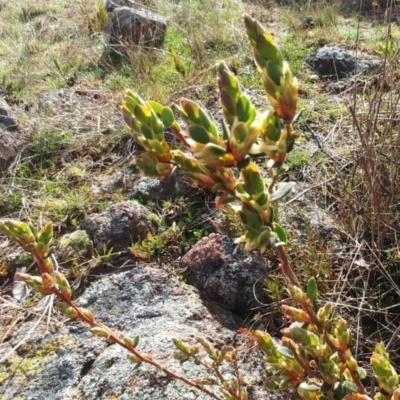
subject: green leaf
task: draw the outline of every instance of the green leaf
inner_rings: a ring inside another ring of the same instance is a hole
[[[261,205],[259,206],[265,206],[269,199],[269,195],[265,192],[264,192],[262,193],[261,193],[257,200],[257,204]],[[238,162],[238,166],[239,168],[239,164]],[[272,222],[272,219],[271,220]]]
[[[33,225],[29,224],[28,227],[28,228],[35,237],[36,239],[37,237],[37,233],[36,229]]]
[[[153,130],[147,125],[143,124],[140,126],[140,130],[144,137],[149,140],[153,140],[155,138],[154,135]]]
[[[256,116],[256,111],[249,99],[245,95],[241,95],[238,102],[236,106],[236,114],[238,117],[239,121],[245,122],[247,124],[251,124],[254,120]]]
[[[354,393],[357,393],[357,386],[352,382],[348,381],[344,381],[343,383],[343,387],[348,391],[350,391]]]
[[[197,125],[191,125],[188,130],[190,137],[195,141],[202,144],[207,144],[210,142],[210,138],[208,133],[206,129],[204,127]]]
[[[175,119],[173,112],[169,107],[164,107],[161,113],[161,118],[163,123],[165,127],[170,127],[173,123]]]
[[[287,244],[287,237],[285,232],[281,226],[275,223],[274,224],[274,230],[277,235],[278,235],[279,241],[285,244]]]
[[[273,390],[283,390],[288,388],[290,383],[290,379],[291,378],[286,375],[282,375],[284,376],[274,376],[270,378],[271,379],[267,381],[267,387]]]
[[[53,227],[52,223],[47,223],[41,230],[38,234],[38,236],[37,241],[43,243],[44,245],[48,245],[51,241],[53,237]]]
[[[206,111],[201,108],[199,110],[200,124],[210,133],[215,137],[218,138],[218,132],[215,125],[209,116]]]
[[[211,143],[207,143],[206,147],[204,148],[212,154],[220,157],[226,155],[226,150],[223,148],[215,144]]]
[[[269,228],[267,228],[267,229],[261,232],[258,238],[258,243],[261,244],[265,244],[269,240],[271,236],[271,232]]]
[[[275,126],[271,124],[272,125],[268,125],[266,131],[266,137],[272,141],[278,141],[280,138],[281,134],[281,130],[276,129],[276,127]]]
[[[157,102],[153,101],[147,101],[146,104],[152,108],[155,113],[159,116],[161,116],[163,111],[164,107],[163,105]]]
[[[275,201],[279,200],[289,194],[295,185],[295,182],[287,182],[280,185],[278,190],[273,193],[272,194],[270,199],[271,201]]]
[[[181,352],[176,352],[178,353],[174,353],[173,357],[181,363],[181,364],[189,360],[190,357],[187,355]]]
[[[336,382],[334,385],[333,389],[333,393],[340,398],[342,398],[346,395],[346,391],[342,383],[340,382]]]
[[[230,131],[229,130],[229,129],[225,120],[222,120],[222,128],[223,140],[226,141],[228,140]]]
[[[220,93],[220,99],[226,118],[227,116],[231,117],[235,116],[236,108],[235,110],[235,105],[234,101],[226,89],[222,89]]]
[[[326,382],[324,382],[321,387],[321,391],[324,393],[331,391],[333,387],[334,386]]]
[[[278,346],[277,348],[278,352],[287,358],[292,359],[294,359],[294,356],[292,351],[288,348],[284,346]]]
[[[186,116],[191,122],[195,123],[199,123],[199,106],[195,103],[189,100],[185,99],[181,99],[180,104],[183,111],[186,115]]]
[[[135,117],[143,124],[151,125],[151,113],[146,106],[142,105],[137,105],[135,108],[134,113]]]
[[[267,74],[269,78],[275,85],[280,86],[281,84],[281,79],[283,75],[282,70],[282,68],[276,63],[270,60],[267,64]]]
[[[254,211],[246,210],[245,214],[246,222],[249,226],[251,226],[254,230],[258,232],[261,227],[263,223],[261,218],[258,212],[256,211]]]
[[[247,127],[244,122],[239,122],[233,127],[232,134],[236,143],[239,144],[243,143],[247,138],[248,136],[248,131]]]
[[[367,376],[366,370],[364,368],[360,367],[358,367],[357,372],[360,380],[362,380],[366,378]]]
[[[25,251],[29,252],[36,248],[37,244],[35,243],[30,243],[26,244],[23,248]]]
[[[311,392],[315,392],[320,390],[320,387],[316,385],[312,384],[309,384],[305,382],[302,382],[299,387],[304,390],[307,391]]]
[[[277,100],[277,88],[273,81],[271,80],[267,77],[268,78],[263,79],[263,86],[267,94],[275,100]]]
[[[229,195],[220,203],[223,204],[227,204],[232,203],[236,201],[236,198],[232,196],[229,196]]]
[[[318,395],[318,400],[329,400],[329,398],[328,397],[324,395],[320,395],[319,397]]]
[[[255,165],[252,161],[248,166],[242,169],[242,174],[244,182],[243,189],[249,194],[251,195],[263,193],[265,189],[265,186],[259,170],[256,164]]]
[[[274,61],[278,63],[282,63],[282,58],[278,49],[273,40],[271,35],[267,33],[263,35],[259,34],[257,38],[256,47],[258,54],[265,60],[270,60]]]
[[[311,278],[308,283],[307,288],[307,293],[306,291],[307,297],[307,298],[313,301],[315,300],[318,294],[318,291],[316,282],[314,278]]]
[[[223,186],[224,185],[220,182],[219,182],[213,186],[211,190],[212,193],[217,193]]]

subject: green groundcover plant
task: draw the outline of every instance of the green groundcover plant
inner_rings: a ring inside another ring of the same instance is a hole
[[[220,101],[224,117],[219,128],[209,113],[196,103],[184,98],[179,101],[179,117],[184,120],[185,128],[181,127],[171,109],[153,101],[145,101],[128,89],[123,106],[124,118],[134,137],[146,150],[136,158],[137,166],[146,176],[157,177],[168,175],[178,168],[197,184],[218,194],[217,207],[231,203],[240,216],[245,232],[236,242],[244,244],[245,250],[275,248],[280,259],[280,269],[287,282],[287,290],[294,306],[282,305],[282,312],[292,324],[281,331],[281,340],[273,339],[267,332],[244,330],[249,340],[254,340],[265,354],[266,368],[271,373],[267,384],[272,390],[296,389],[301,398],[307,400],[330,400],[334,399],[357,400],[371,400],[365,386],[366,370],[359,365],[352,353],[352,334],[345,319],[334,314],[333,305],[327,301],[321,308],[316,305],[317,283],[313,278],[303,288],[289,263],[285,247],[289,244],[285,232],[277,222],[277,202],[292,190],[294,183],[278,181],[286,169],[284,163],[299,136],[294,129],[298,96],[298,85],[272,36],[255,20],[244,14],[245,27],[254,55],[255,62],[272,109],[264,112],[257,111],[224,61],[217,64],[217,73]],[[166,368],[150,355],[139,351],[139,337],[132,338],[116,333],[98,321],[90,311],[76,306],[72,298],[72,292],[66,277],[54,268],[49,252],[53,236],[52,224],[48,223],[38,233],[32,225],[12,220],[0,220],[0,227],[7,236],[33,255],[37,263],[40,277],[20,273],[18,277],[43,295],[54,294],[59,300],[58,307],[63,314],[72,319],[77,318],[90,325],[92,333],[125,348],[131,361],[137,364],[146,363],[218,400],[228,399],[247,400],[249,395],[245,372],[240,371],[236,349],[226,345],[219,350],[202,337],[195,343],[187,343],[178,338],[172,340],[176,348],[175,358],[181,362],[191,360],[205,369],[205,379],[189,379]],[[373,376],[367,382],[377,382],[377,390],[370,390],[374,400],[400,400],[399,377],[390,362],[388,353],[383,344],[379,342],[371,357]],[[258,166],[251,158],[260,155],[268,157],[268,179],[264,178]],[[182,146],[173,150],[163,136],[166,129],[171,130]],[[232,370],[227,379],[220,370],[223,363]]]

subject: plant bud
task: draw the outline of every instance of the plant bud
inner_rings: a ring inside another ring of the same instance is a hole
[[[399,383],[399,377],[394,368],[390,363],[389,354],[387,353],[383,344],[379,343],[376,347],[372,355],[371,360],[371,364],[378,382],[379,387],[388,393],[392,393],[396,390]]]
[[[36,237],[29,225],[25,223],[13,220],[5,219],[7,220],[0,220],[0,227],[3,231],[9,238],[17,243],[23,248],[29,244],[34,244],[36,241]]]
[[[187,343],[178,338],[173,338],[172,340],[177,349],[184,353],[185,355],[190,354],[190,345]]]
[[[53,238],[53,226],[51,222],[45,225],[38,234],[37,242],[39,243],[43,243],[46,246],[48,246],[52,240]]]
[[[127,336],[123,335],[122,338],[123,342],[128,346],[132,348],[136,348],[139,342],[139,336],[135,336],[135,338],[133,339]]]
[[[148,360],[152,360],[153,358],[151,354],[147,353],[142,353],[141,355],[144,359]]]
[[[191,345],[193,346],[189,346],[189,354],[192,356],[198,353],[199,351],[199,347],[196,345]]]
[[[309,346],[315,348],[320,345],[320,340],[318,336],[312,332],[306,329],[301,327],[301,324],[295,322],[288,328],[281,329],[281,333],[285,336],[293,340],[295,343]]]
[[[323,307],[318,310],[317,315],[318,318],[320,322],[324,322],[330,315],[333,309],[333,307],[332,303],[328,302],[323,306]]]
[[[45,252],[47,253],[38,257],[34,254],[36,259],[40,259],[40,262],[38,262],[40,267],[40,272],[43,273],[53,274],[53,264],[51,260],[48,256],[47,251]],[[43,258],[43,257],[47,257],[48,258]]]
[[[75,319],[78,317],[78,313],[77,312],[74,308],[69,306],[67,303],[63,302],[57,302],[56,304],[61,313],[62,313],[66,316],[71,319]]]
[[[64,275],[58,271],[55,271],[54,273],[58,287],[60,291],[65,297],[66,299],[70,300],[72,296],[72,291],[68,281]]]
[[[42,281],[45,287],[51,289],[55,284],[54,278],[49,274],[47,273],[42,273],[41,275]]]
[[[136,164],[140,170],[145,176],[154,177],[162,176],[167,175],[171,172],[173,166],[168,163],[159,162],[157,158],[153,155],[148,153],[143,153],[136,157]]]
[[[285,305],[282,305],[282,309],[286,317],[292,321],[304,323],[308,323],[311,322],[309,315],[304,311],[296,308]]]
[[[328,333],[331,333],[332,332],[333,326],[332,321],[328,319],[329,320],[324,320],[322,325],[324,330]]]
[[[346,364],[349,370],[353,372],[357,372],[358,368],[358,364],[354,357],[350,357],[346,362]]]
[[[306,295],[299,287],[289,284],[288,287],[288,291],[291,298],[296,302],[300,304],[304,303],[307,301],[307,297]]]
[[[96,336],[103,337],[109,339],[112,334],[113,333],[106,328],[100,327],[92,327],[90,330],[90,332],[94,334]]]
[[[136,364],[141,364],[143,362],[142,359],[141,359],[134,354],[128,354],[127,357],[130,361]]]
[[[42,279],[41,277],[33,276],[23,273],[17,273],[16,275],[20,280],[24,282],[35,290],[42,294],[52,294],[53,290],[49,287],[44,284]]]
[[[227,352],[224,357],[226,362],[230,363],[234,361],[235,359],[235,351],[233,350],[228,352]]]
[[[214,359],[219,352],[217,350],[208,340],[199,337],[197,339],[203,347],[210,357]]]
[[[78,307],[78,309],[81,313],[88,321],[90,323],[95,323],[96,321],[93,315],[89,310],[82,308]]]
[[[323,377],[326,383],[333,385],[334,384],[338,381],[339,377],[339,368],[337,364],[333,361],[328,359],[326,360],[322,360],[320,363],[320,370]]]
[[[340,318],[336,326],[335,331],[337,342],[339,347],[342,351],[346,351],[351,344],[352,340],[352,336],[351,332],[347,327],[347,322],[342,318]]]

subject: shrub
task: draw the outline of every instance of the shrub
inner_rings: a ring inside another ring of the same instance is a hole
[[[134,137],[146,150],[137,157],[137,166],[146,176],[155,177],[168,175],[177,167],[200,186],[218,193],[217,206],[233,203],[243,224],[244,233],[236,242],[244,244],[245,250],[275,248],[280,259],[280,269],[287,282],[287,290],[294,306],[284,305],[282,309],[285,317],[293,323],[283,330],[280,342],[263,331],[244,331],[250,339],[255,341],[265,354],[267,369],[273,373],[267,384],[270,388],[278,390],[296,388],[301,398],[306,400],[325,399],[369,400],[363,381],[366,377],[366,370],[359,366],[351,351],[352,333],[344,319],[334,315],[331,302],[317,307],[317,282],[311,278],[304,291],[288,260],[285,248],[288,244],[287,236],[276,220],[278,201],[290,192],[294,184],[290,182],[279,182],[279,178],[287,170],[283,163],[299,137],[292,126],[296,119],[297,93],[297,82],[272,37],[257,21],[246,15],[244,21],[265,91],[273,110],[258,112],[241,88],[237,79],[224,62],[217,63],[217,71],[220,100],[224,116],[220,130],[213,117],[199,105],[187,99],[181,99],[178,109],[187,126],[183,130],[171,109],[153,101],[145,101],[132,91],[128,91],[123,106],[124,118]],[[70,285],[63,274],[54,270],[49,254],[53,231],[50,222],[38,232],[32,227],[22,222],[3,220],[0,225],[7,236],[33,255],[38,265],[40,277],[19,273],[19,278],[44,295],[55,294],[59,299],[58,308],[69,318],[78,318],[92,326],[91,332],[127,349],[129,359],[136,364],[149,363],[174,378],[193,386],[215,399],[247,400],[248,396],[242,373],[238,370],[236,350],[228,345],[217,351],[207,340],[200,339],[198,344],[189,344],[176,337],[173,342],[178,351],[174,357],[182,362],[192,360],[214,374],[214,378],[193,381],[168,370],[149,355],[138,351],[139,337],[131,338],[117,334],[99,322],[90,311],[75,306]],[[373,396],[375,400],[400,399],[399,377],[390,363],[388,352],[382,344],[377,344],[371,358],[371,363],[380,391]],[[266,179],[251,156],[263,154],[270,159],[267,165],[269,175]],[[164,137],[164,131],[168,127],[182,144],[182,148],[172,150]],[[219,370],[222,363],[230,364],[234,373],[228,381]],[[201,348],[206,352],[211,362],[204,361],[200,353]]]

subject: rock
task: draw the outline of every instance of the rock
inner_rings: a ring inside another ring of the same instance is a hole
[[[181,260],[180,265],[187,272],[187,282],[200,290],[205,297],[214,301],[243,318],[248,317],[252,308],[261,305],[258,301],[267,302],[264,287],[263,278],[267,276],[270,271],[266,257],[254,252],[245,255],[234,243],[234,239],[219,234],[215,234],[201,239]]]
[[[107,26],[107,44],[110,49],[124,53],[125,46],[132,46],[132,44],[147,48],[160,48],[163,44],[167,27],[167,20],[159,15],[146,10],[138,10],[128,7],[116,7],[109,15]]]
[[[28,134],[19,127],[14,112],[5,100],[0,97],[0,169],[5,168],[22,150],[29,140]]]
[[[99,177],[102,183],[96,182],[92,185],[92,191],[95,193],[115,193],[117,190],[124,189],[124,185],[126,184],[126,175],[121,171],[119,171],[110,176],[106,175]]]
[[[315,23],[314,19],[312,15],[309,15],[304,18],[303,27],[303,29],[314,29],[315,27]]]
[[[128,7],[135,8],[137,1],[131,0],[106,0],[105,3],[105,8],[107,12],[107,13],[111,13],[115,10],[114,9],[121,7]]]
[[[4,99],[0,97],[0,129],[9,131],[14,132],[18,130],[19,128],[16,118],[11,108],[8,104]]]
[[[310,74],[309,80],[311,83],[315,83],[320,81],[320,77],[316,74],[312,74],[311,76]]]
[[[228,311],[210,302],[201,299],[198,290],[185,284],[162,270],[148,267],[139,267],[130,271],[102,278],[91,285],[77,301],[78,306],[89,309],[99,321],[132,337],[140,335],[138,350],[145,352],[150,352],[154,358],[175,372],[193,379],[205,376],[204,369],[189,361],[182,364],[173,359],[174,348],[171,339],[177,337],[194,344],[196,337],[205,337],[217,346],[223,343],[234,344],[237,340],[243,351],[239,351],[240,367],[249,382],[254,381],[248,400],[282,400],[297,397],[287,392],[270,392],[262,386],[265,366],[262,355],[248,350],[249,344],[235,333],[242,322]],[[26,320],[19,333],[12,336],[0,350],[0,358],[23,338],[30,329],[36,333],[0,366],[0,397],[4,400],[23,398],[30,400],[67,400],[71,399],[100,400],[112,399],[127,400],[209,400],[209,397],[182,383],[170,379],[150,365],[142,364],[138,368],[128,360],[124,349],[92,335],[86,326],[76,320],[65,324],[53,324],[49,331],[45,332],[46,322],[32,330],[36,321]],[[223,368],[222,373],[226,376],[227,370]]]
[[[91,245],[91,241],[88,234],[83,230],[78,230],[70,234],[66,234],[59,239],[58,247],[55,254],[57,260],[59,264],[68,267],[74,266],[78,266],[82,260],[87,259],[90,255]]]
[[[156,179],[147,177],[142,177],[134,183],[131,193],[129,194],[130,198],[139,199],[143,201],[154,201],[155,199],[159,201],[165,201],[167,200],[174,201],[185,194],[189,189],[190,180],[179,171],[175,171],[172,175],[170,175]]]
[[[353,51],[347,50],[337,47],[325,46],[307,56],[306,63],[317,73],[323,77],[334,77],[343,78],[353,74],[372,72],[376,72],[381,65],[381,61],[372,58],[367,55],[360,53],[357,54]]]
[[[315,241],[318,240],[325,243],[331,242],[341,248],[343,244],[338,233],[338,225],[333,216],[327,211],[308,200],[299,200],[297,204],[293,204],[286,206],[282,206],[280,212],[280,223],[291,241],[295,241],[306,246],[312,236]]]
[[[81,225],[81,229],[85,230],[93,241],[97,251],[102,252],[107,248],[113,248],[113,250],[126,250],[133,243],[145,238],[148,232],[155,234],[157,225],[157,216],[149,212],[147,208],[135,201],[125,201],[111,206],[106,212],[88,215]]]

